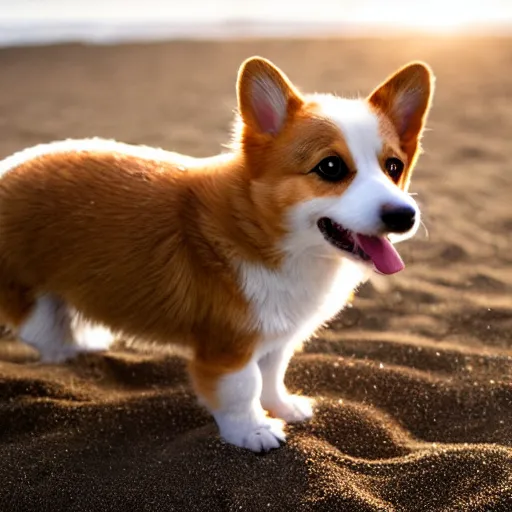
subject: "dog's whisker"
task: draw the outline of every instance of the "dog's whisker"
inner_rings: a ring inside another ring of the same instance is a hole
[[[425,233],[425,237],[428,238],[429,238],[429,232],[427,227],[423,221],[420,221],[420,224],[423,228]]]

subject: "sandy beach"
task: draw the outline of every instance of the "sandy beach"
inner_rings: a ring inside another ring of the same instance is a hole
[[[353,303],[294,358],[286,378],[290,388],[318,399],[316,416],[310,423],[289,427],[289,444],[262,457],[222,443],[211,417],[195,402],[182,359],[169,353],[153,353],[126,347],[121,340],[108,354],[82,356],[61,366],[38,364],[36,354],[4,332],[0,352],[0,511],[15,511],[333,511],[504,512],[512,510],[512,76],[512,38],[426,38],[185,42],[104,46],[65,45],[0,49],[0,159],[27,146],[64,138],[97,136],[162,147],[199,156],[214,154],[228,141],[232,112],[236,105],[235,80],[239,63],[256,53],[275,61],[303,91],[329,91],[351,96],[368,94],[379,81],[410,59],[424,59],[437,75],[437,90],[421,157],[412,181],[426,229],[399,248],[407,266],[404,272],[363,286]]]

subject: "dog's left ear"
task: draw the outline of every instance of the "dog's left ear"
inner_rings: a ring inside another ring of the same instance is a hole
[[[237,84],[238,104],[239,111],[245,124],[258,134],[274,136],[278,135],[287,122],[300,107],[303,102],[299,92],[295,88],[283,72],[269,61],[261,57],[253,57],[246,60],[240,67]]]
[[[400,69],[388,78],[372,92],[368,98],[369,103],[388,117],[392,122],[400,138],[402,148],[408,156],[410,163],[414,159],[418,145],[425,123],[432,99],[435,79],[430,67],[426,64],[421,62],[412,62]]]

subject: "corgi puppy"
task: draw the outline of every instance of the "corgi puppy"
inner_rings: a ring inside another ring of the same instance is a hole
[[[258,452],[276,448],[285,440],[284,423],[306,420],[312,416],[312,400],[288,392],[283,379],[294,350],[341,310],[357,286],[375,272],[392,275],[405,267],[392,243],[413,236],[421,219],[418,206],[407,192],[433,92],[433,76],[427,64],[412,62],[384,80],[366,99],[346,99],[327,94],[303,95],[278,68],[264,58],[254,57],[243,62],[237,80],[238,112],[231,151],[209,158],[194,158],[162,150],[98,139],[63,141],[40,145],[17,153],[0,162],[0,321],[13,327],[20,340],[38,349],[44,362],[59,362],[83,350],[107,350],[113,333],[154,343],[179,345],[188,348],[190,377],[200,402],[212,413],[224,441]]]

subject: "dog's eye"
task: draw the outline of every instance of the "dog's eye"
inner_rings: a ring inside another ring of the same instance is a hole
[[[391,179],[396,183],[399,181],[404,169],[404,165],[402,161],[396,158],[388,158],[385,163],[386,170]]]
[[[349,175],[350,171],[343,159],[338,156],[330,156],[325,158],[313,168],[311,172],[317,173],[322,179],[333,182],[341,181]]]

